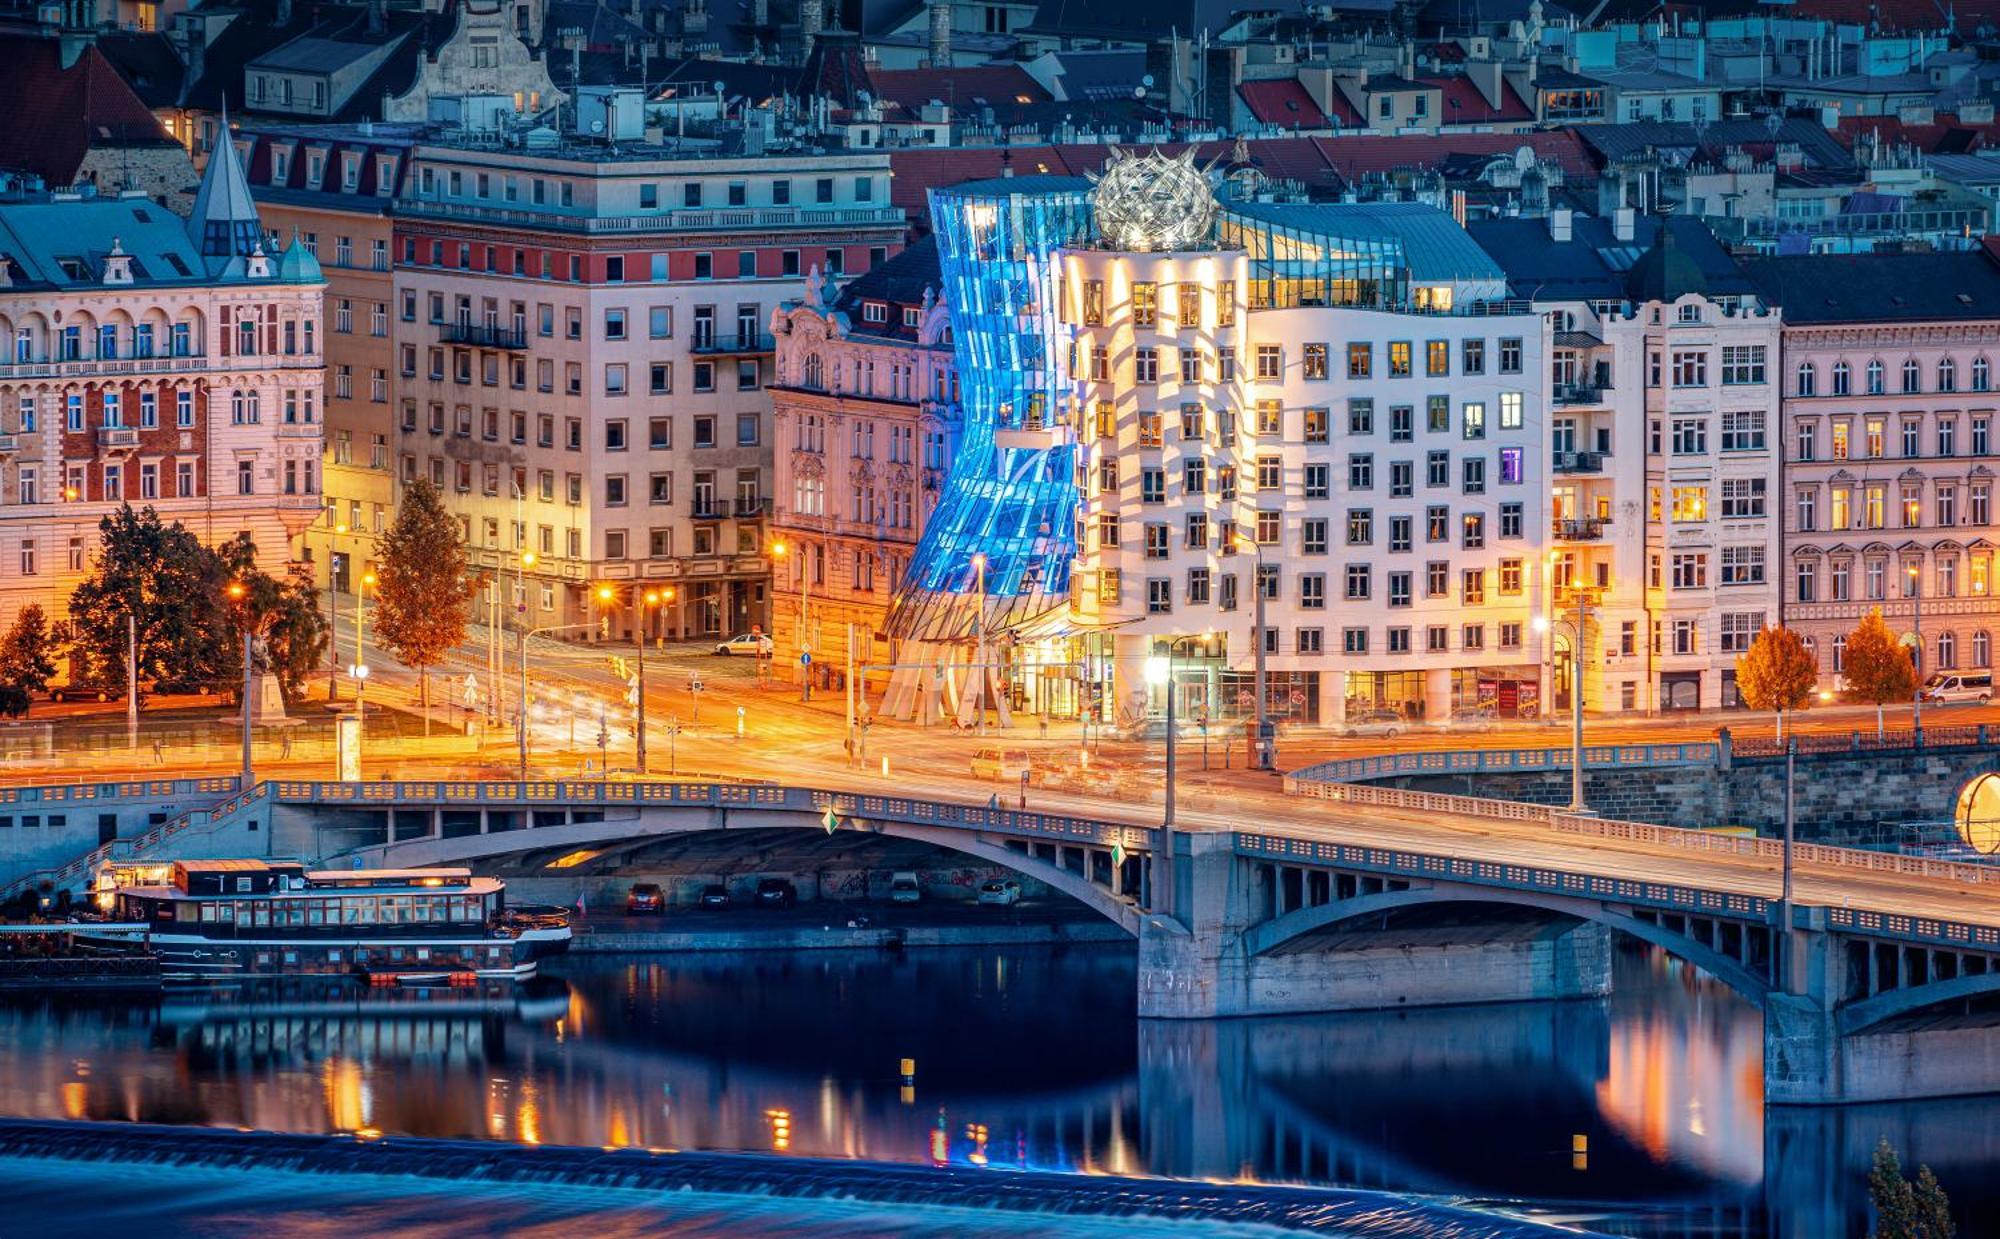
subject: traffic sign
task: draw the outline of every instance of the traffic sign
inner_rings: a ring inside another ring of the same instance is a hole
[[[802,666],[808,666],[812,663],[812,658],[809,651],[802,651],[800,655],[800,662]]]
[[[824,814],[822,820],[825,831],[828,835],[832,835],[838,829],[839,819],[833,807],[829,805]]]

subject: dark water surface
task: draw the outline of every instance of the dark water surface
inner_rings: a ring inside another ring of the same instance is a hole
[[[1975,1236],[2000,1208],[2000,1098],[1829,1110],[1764,1110],[1757,1010],[1707,978],[1650,954],[1624,954],[1609,1000],[1203,1023],[1137,1022],[1132,952],[1108,948],[566,959],[533,988],[376,994],[322,989],[123,998],[0,996],[0,1114],[304,1131],[352,1131],[586,1146],[755,1151],[913,1163],[1354,1186],[1515,1203],[1532,1215],[1633,1237],[1862,1234],[1866,1153],[1880,1135],[1936,1169]],[[366,1234],[412,1238],[471,1233],[464,1195],[415,1180],[300,1180],[280,1174],[0,1161],[1,1235],[70,1229],[131,1235]],[[1140,1235],[1143,1223],[976,1216],[916,1205],[871,1213],[833,1202],[754,1202],[496,1187],[477,1189],[477,1217],[510,1235]],[[1250,1234],[1243,1226],[1207,1225],[1176,1233]],[[119,1213],[143,1201],[157,1226]]]

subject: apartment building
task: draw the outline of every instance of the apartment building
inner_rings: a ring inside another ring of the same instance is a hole
[[[325,444],[322,518],[305,529],[300,556],[314,564],[316,582],[338,594],[351,594],[374,559],[374,548],[394,512],[393,391],[396,381],[391,350],[393,230],[391,211],[419,126],[369,125],[246,127],[234,135],[250,185],[265,223],[282,236],[293,237],[318,260],[326,281],[324,328],[320,337],[327,377],[323,398]]]
[[[641,143],[559,142],[513,147],[475,135],[417,142],[395,211],[394,302],[390,326],[396,378],[393,439],[399,481],[429,477],[459,518],[475,564],[508,578],[532,554],[512,603],[532,626],[596,623],[588,587],[602,581],[672,586],[676,598],[649,621],[655,635],[735,633],[767,619],[765,539],[772,449],[769,437],[770,311],[808,285],[884,261],[902,242],[901,213],[887,205],[886,157],[799,151],[727,159]],[[637,614],[611,617],[610,633],[627,638],[640,630]]]
[[[1825,255],[1758,260],[1747,269],[1762,290],[1784,306],[1784,487],[1784,620],[1815,649],[1823,688],[1838,687],[1847,635],[1869,610],[1881,610],[1925,672],[1991,668],[2000,608],[1994,601],[1994,420],[2000,404],[1993,367],[2000,362],[2000,268],[1984,253]]]
[[[1779,315],[1697,220],[1646,218],[1620,208],[1604,219],[1555,210],[1546,218],[1493,221],[1471,226],[1481,245],[1505,266],[1516,294],[1532,297],[1554,328],[1550,381],[1556,589],[1564,612],[1574,607],[1577,585],[1593,609],[1580,644],[1585,708],[1610,711],[1712,708],[1736,704],[1734,663],[1763,625],[1777,621],[1780,542],[1777,514]]]
[[[807,649],[823,667],[842,668],[849,657],[848,634],[853,631],[855,663],[886,663],[895,656],[886,635],[889,609],[925,523],[937,503],[957,435],[957,393],[948,308],[938,297],[940,282],[935,243],[927,237],[848,284],[835,296],[818,284],[801,301],[784,303],[773,315],[776,355],[772,403],[774,479],[770,541],[786,549],[773,560],[771,626],[778,666],[798,667],[798,653]]]
[[[297,241],[283,249],[260,221],[233,146],[211,161],[186,221],[139,193],[102,197],[32,193],[0,198],[0,338],[8,342],[0,372],[0,615],[7,619],[32,602],[59,620],[99,541],[100,519],[122,505],[151,506],[213,544],[247,532],[268,564],[283,565],[292,539],[320,510],[323,357],[322,274],[311,254]]]

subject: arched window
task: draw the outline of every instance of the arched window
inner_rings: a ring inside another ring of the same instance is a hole
[[[1874,395],[1884,394],[1885,369],[1880,360],[1871,360],[1866,369],[1867,394]]]
[[[1844,670],[1844,659],[1847,642],[1847,638],[1844,634],[1835,637],[1832,643],[1832,669],[1835,674],[1841,674]]]
[[[1956,638],[1954,633],[1947,631],[1940,634],[1937,639],[1937,664],[1940,669],[1952,669],[1957,667]]]
[[[1903,393],[1917,393],[1921,391],[1921,366],[1915,358],[1910,358],[1903,362],[1901,380]]]
[[[1972,666],[1984,668],[1991,666],[1991,635],[1985,630],[1976,630],[1972,637]]]
[[[1801,635],[1800,640],[1801,646],[1804,651],[1817,667],[1817,656],[1816,639],[1809,635]]]
[[[1801,363],[1797,368],[1795,390],[1796,395],[1802,397],[1811,397],[1816,395],[1816,368],[1810,363]]]
[[[1990,390],[1991,378],[1991,369],[1989,360],[1984,356],[1980,356],[1973,361],[1971,369],[1971,389],[1976,392],[1985,392]]]
[[[1835,364],[1832,371],[1832,387],[1831,394],[1835,396],[1845,396],[1851,394],[1851,368],[1844,360]]]
[[[819,389],[823,387],[823,363],[821,357],[816,353],[807,355],[803,368],[803,386],[810,389]]]
[[[1937,367],[1937,391],[1947,393],[1957,391],[1955,361],[1950,356],[1939,360]]]

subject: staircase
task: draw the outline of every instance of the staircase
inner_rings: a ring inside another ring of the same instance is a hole
[[[172,840],[178,850],[177,859],[185,859],[188,842],[224,831],[270,800],[271,784],[261,782],[250,790],[206,808],[191,810],[135,836],[118,838],[94,848],[59,867],[32,871],[0,889],[0,902],[8,902],[28,891],[46,888],[51,892],[67,890],[79,896],[85,892],[92,876],[107,863],[142,861],[155,856]]]

